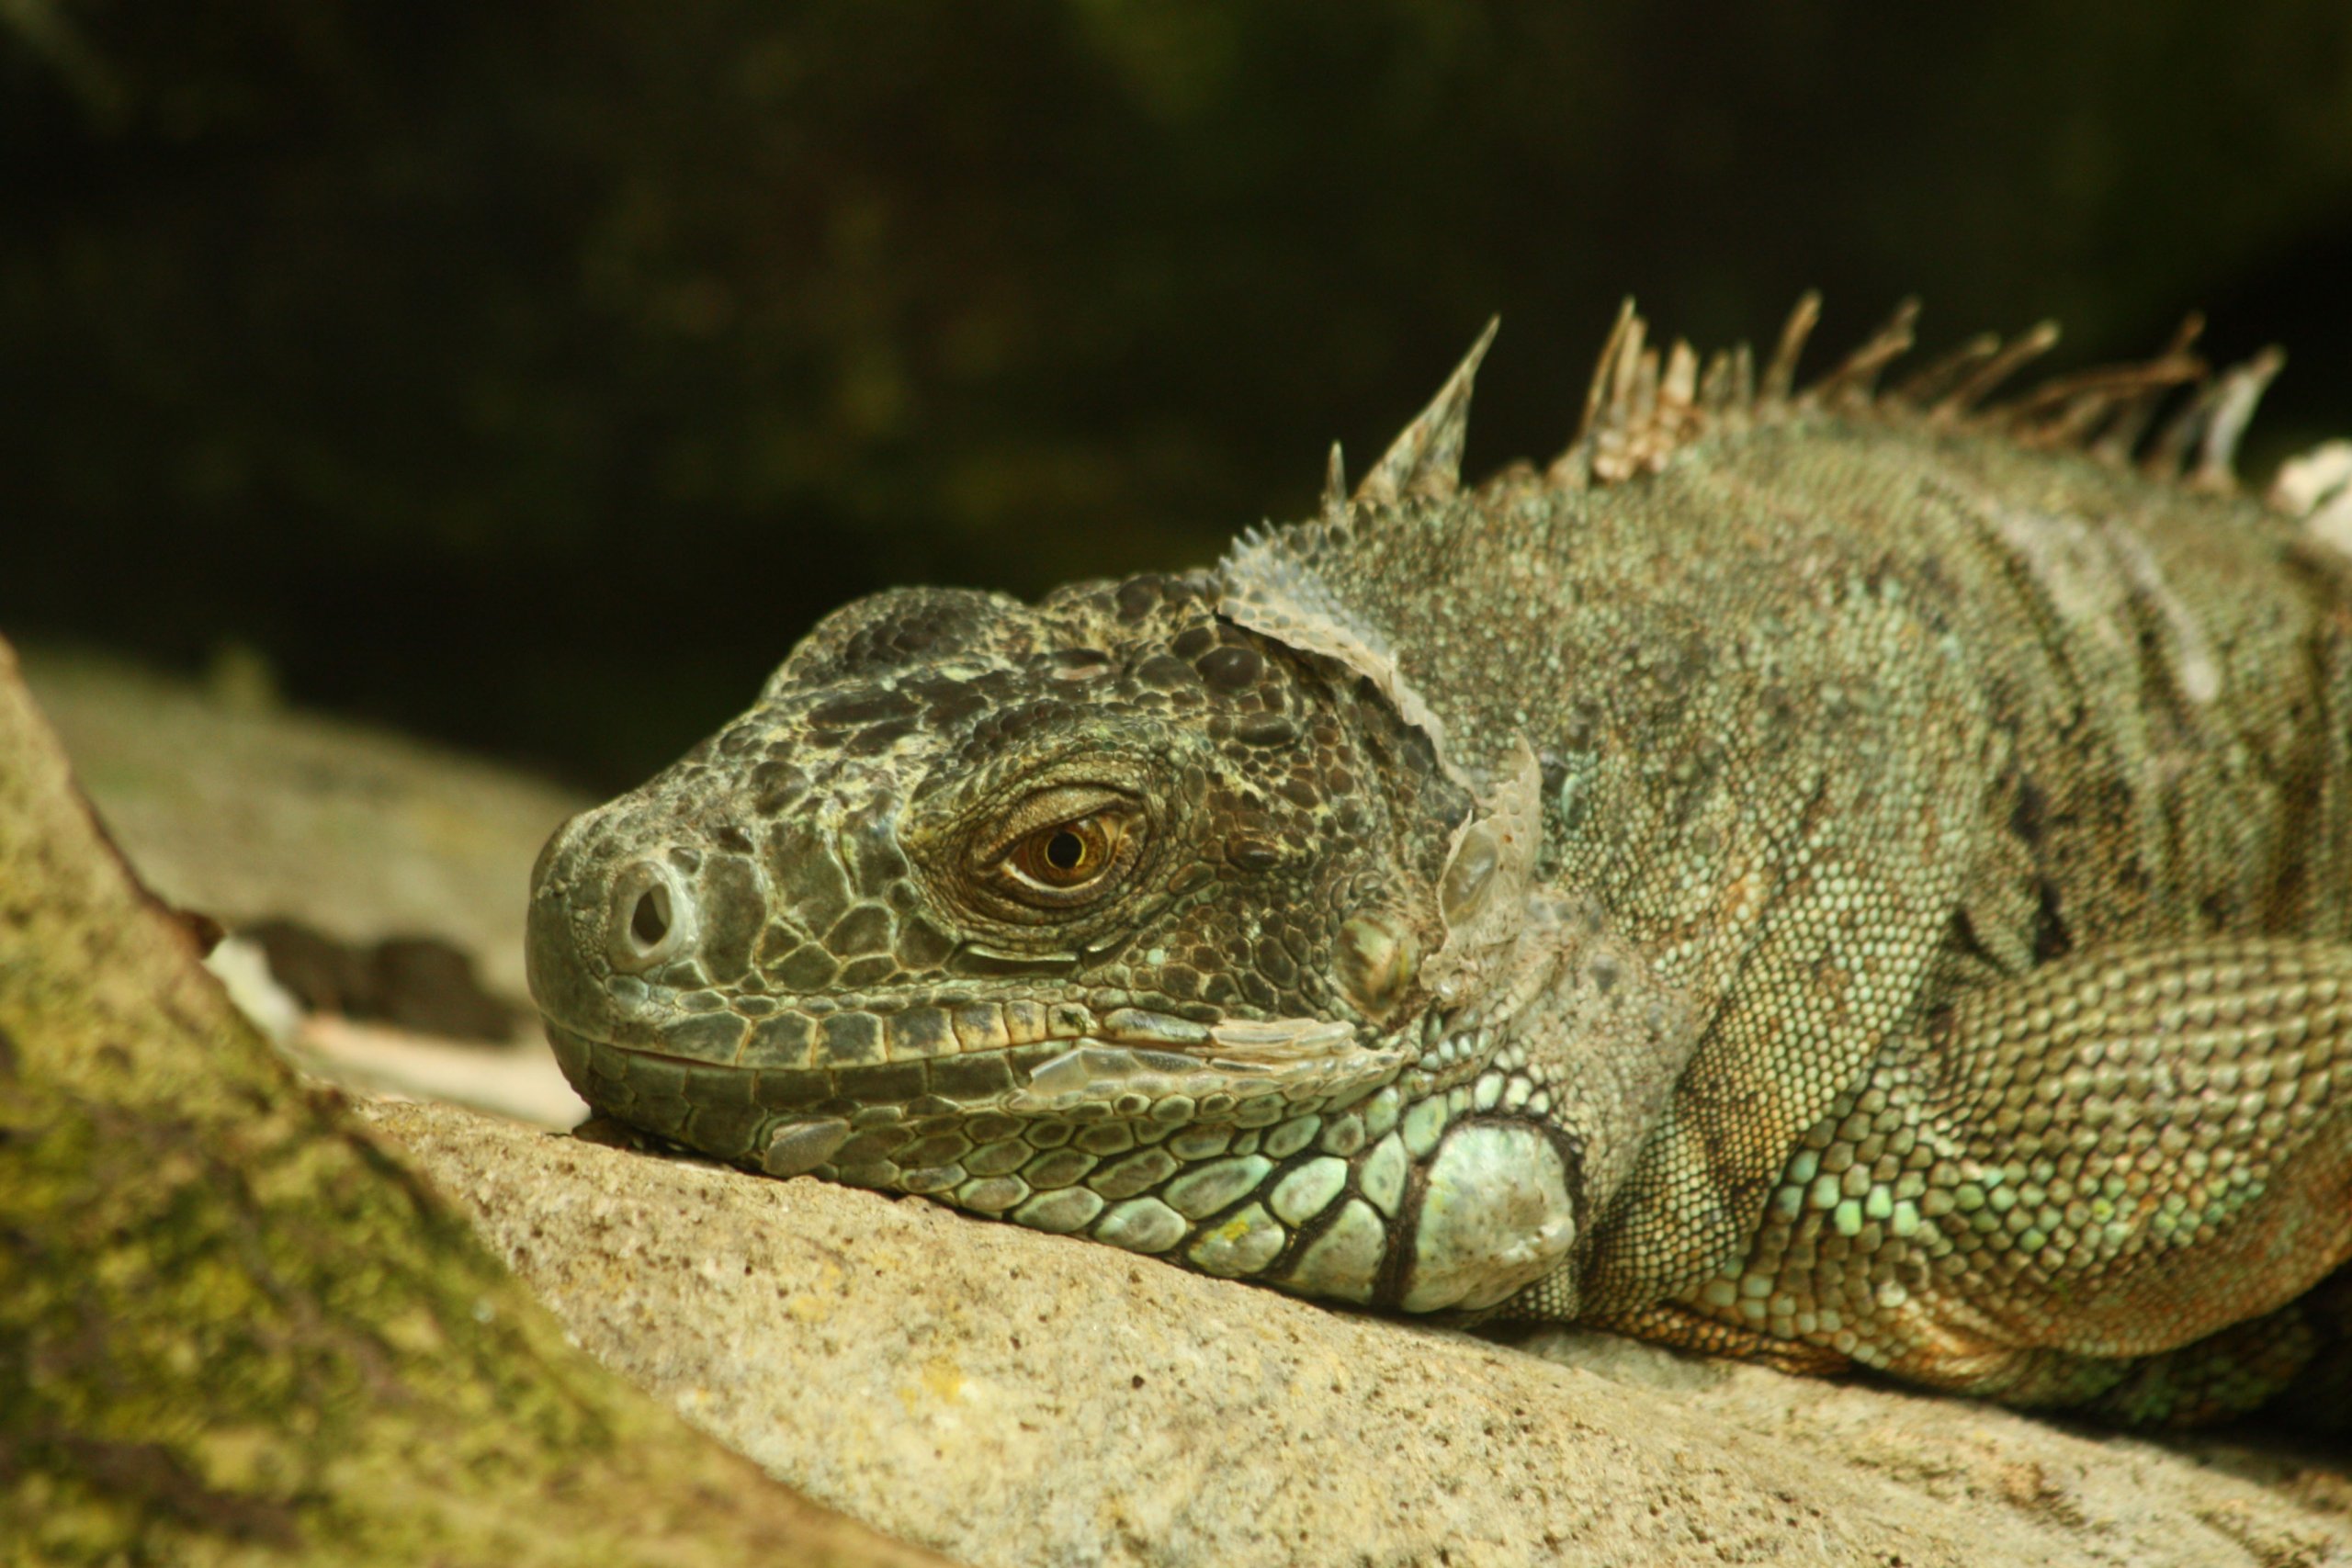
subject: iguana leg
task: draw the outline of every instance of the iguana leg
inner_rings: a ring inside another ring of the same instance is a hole
[[[1693,1316],[1835,1351],[1908,1379],[2025,1405],[2106,1404],[2138,1420],[2193,1418],[2256,1404],[2342,1351],[2342,1322],[2323,1323],[2333,1298],[2290,1306],[2352,1258],[2352,946],[2248,939],[2149,946],[2068,959],[1964,995],[1918,1035],[1896,1040],[1800,1143],[1770,1200],[1747,1258],[1681,1299]]]
[[[2078,1360],[2079,1366],[2052,1365],[2046,1370],[2052,1387],[2063,1391],[2112,1379],[2107,1388],[2076,1406],[2085,1414],[2118,1423],[2188,1425],[2236,1415],[2272,1404],[2301,1425],[2332,1432],[2352,1429],[2352,1269],[2342,1269],[2311,1293],[2268,1314],[2173,1350],[2120,1363],[2048,1352],[2052,1361]]]
[[[2267,1409],[2287,1420],[2308,1427],[2333,1433],[2352,1433],[2352,1266],[2346,1266],[2324,1281],[2297,1304],[2312,1326],[2320,1348],[2288,1388],[2274,1397]]]

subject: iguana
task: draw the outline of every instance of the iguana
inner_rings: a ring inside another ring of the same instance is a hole
[[[1305,1294],[1383,1308],[1576,1322],[1806,1371],[1861,1366],[1946,1390],[2125,1421],[2188,1422],[2286,1400],[2341,1425],[2352,1396],[2352,560],[2287,513],[2235,495],[2231,454],[2278,356],[2209,377],[2185,333],[2157,359],[1987,400],[2053,333],[1974,342],[1883,392],[1880,374],[1911,344],[1911,308],[1801,393],[1794,368],[1817,309],[1808,297],[1768,358],[1655,348],[1629,304],[1604,348],[1577,441],[1546,469],[1520,463],[1465,491],[1457,478],[1473,377],[1493,328],[1351,495],[1335,447],[1317,518],[1245,533],[1217,569],[1066,586],[1031,606],[989,592],[893,590],[835,611],[795,648],[747,712],[646,785],[562,827],[534,873],[530,980],[563,1070],[599,1111],[722,1160],[910,1193]]]

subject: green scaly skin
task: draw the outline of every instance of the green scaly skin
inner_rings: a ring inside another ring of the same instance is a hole
[[[2138,1422],[2208,1420],[2289,1394],[2302,1415],[2342,1425],[2352,1396],[2352,575],[2289,515],[2227,494],[2227,453],[2271,364],[2213,382],[2151,461],[2198,449],[2194,482],[2126,468],[2154,398],[2195,368],[2183,354],[1974,413],[2005,356],[1958,358],[1899,396],[1871,387],[1908,335],[1907,313],[1803,397],[1788,392],[1809,303],[1756,388],[1745,356],[1647,353],[1629,311],[1604,355],[1584,434],[1547,473],[1519,466],[1466,492],[1455,478],[1477,349],[1351,498],[1334,475],[1319,519],[1245,536],[1217,570],[1069,586],[1033,606],[979,592],[899,590],[845,606],[796,648],[750,711],[644,787],[565,825],[541,858],[531,905],[532,985],[566,1073],[600,1111],[745,1168],[901,1190],[1301,1293],[1383,1307],[1577,1321],[1808,1371],[1863,1365],[1939,1388]]]

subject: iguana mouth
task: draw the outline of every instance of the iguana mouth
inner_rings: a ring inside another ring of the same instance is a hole
[[[722,1062],[606,1039],[547,1020],[547,1033],[568,1077],[591,1103],[632,1120],[653,1117],[685,1144],[723,1159],[758,1161],[773,1172],[783,1162],[768,1152],[810,1125],[846,1130],[853,1123],[1005,1116],[1082,1123],[1116,1120],[1163,1122],[1275,1119],[1360,1096],[1393,1077],[1415,1054],[1407,1042],[1362,1042],[1355,1025],[1327,1020],[1228,1021],[1207,1025],[1123,1008],[1085,1028],[1019,1044],[891,1061],[865,1061],[794,1066]],[[1059,1021],[1075,1024],[1085,1010],[1064,1008]]]

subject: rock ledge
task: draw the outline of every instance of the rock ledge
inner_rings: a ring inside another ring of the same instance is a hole
[[[1729,1562],[2265,1564],[2352,1563],[2352,1477],[2342,1461],[2226,1440],[2160,1441],[2073,1429],[1979,1404],[1690,1360],[1603,1337],[1550,1333],[1520,1349],[1422,1325],[1344,1314],[1078,1242],[807,1179],[785,1182],[530,1132],[447,1107],[381,1103],[365,1114],[428,1171],[591,1352],[796,1488],[893,1533],[977,1564],[1436,1564]]]

